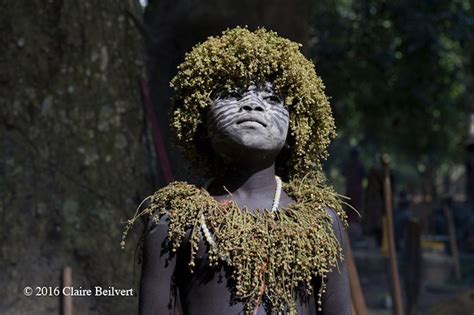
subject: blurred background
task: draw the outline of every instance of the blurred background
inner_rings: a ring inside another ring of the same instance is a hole
[[[471,314],[474,310],[474,70],[474,3],[469,0],[398,1],[306,0],[201,0],[121,0],[43,0],[21,1],[7,0],[1,3],[0,42],[0,176],[0,314],[64,314],[61,297],[27,297],[22,293],[25,286],[62,286],[64,266],[71,266],[74,287],[91,288],[96,285],[137,290],[140,266],[135,264],[135,247],[140,234],[139,227],[129,237],[126,251],[120,249],[121,234],[126,220],[131,217],[142,199],[173,179],[192,179],[181,157],[171,146],[168,126],[169,84],[185,54],[193,45],[234,26],[265,27],[302,44],[303,53],[314,62],[330,96],[338,131],[325,167],[329,180],[361,214],[347,209],[351,225],[349,231],[358,278],[368,314],[391,314],[395,301],[391,293],[390,236],[385,223],[391,209],[403,307],[406,314]],[[137,297],[78,297],[73,300],[75,314],[134,314],[137,310]],[[382,153],[390,154],[390,170],[381,166]]]

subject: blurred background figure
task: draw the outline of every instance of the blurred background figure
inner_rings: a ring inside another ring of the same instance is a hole
[[[365,203],[363,216],[363,229],[365,234],[375,240],[375,241],[379,248],[382,244],[383,229],[382,228],[385,209],[383,193],[383,171],[378,167],[372,167],[369,172],[365,197]]]
[[[403,246],[407,231],[407,226],[408,222],[412,217],[411,196],[404,189],[398,193],[398,200],[396,206],[394,210],[394,226],[395,238],[397,250],[400,250]]]
[[[361,160],[360,159],[358,149],[352,148],[350,152],[349,158],[344,165],[342,174],[345,178],[345,195],[349,198],[348,203],[356,210],[360,212],[363,206],[363,180],[365,176],[365,170]],[[349,226],[349,232],[351,239],[359,237],[362,235],[361,219],[358,213],[349,207],[346,207],[346,212],[348,216]]]

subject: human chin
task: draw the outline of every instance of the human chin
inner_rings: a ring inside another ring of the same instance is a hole
[[[236,132],[235,131],[229,136],[230,140],[237,146],[244,150],[257,151],[266,151],[271,152],[280,151],[284,145],[285,140],[278,137],[273,137],[266,133],[260,133],[253,131],[253,132],[246,130],[240,130]]]

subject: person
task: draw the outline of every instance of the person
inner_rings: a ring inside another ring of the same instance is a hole
[[[124,237],[135,220],[144,215],[150,218],[144,237],[143,258],[139,297],[139,313],[143,315],[156,314],[248,314],[351,314],[351,302],[347,270],[343,257],[347,244],[344,227],[346,218],[336,193],[326,185],[321,170],[321,160],[325,158],[327,146],[334,135],[334,124],[324,88],[311,63],[299,51],[299,45],[262,28],[254,32],[239,27],[225,32],[219,37],[211,37],[187,54],[171,84],[175,92],[171,122],[177,146],[202,176],[210,179],[204,188],[178,181],[171,183],[148,198],[148,205],[142,212],[129,221]]]
[[[343,175],[345,178],[345,195],[349,198],[348,203],[350,206],[346,207],[346,212],[348,216],[348,221],[350,225],[348,231],[351,241],[353,241],[361,238],[362,234],[362,227],[359,213],[353,209],[362,209],[363,191],[363,182],[365,175],[365,170],[359,155],[359,151],[355,148],[350,149],[349,159],[343,164]]]

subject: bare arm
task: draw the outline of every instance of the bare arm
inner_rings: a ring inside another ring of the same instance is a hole
[[[351,296],[349,283],[349,279],[346,262],[344,260],[339,262],[338,267],[328,274],[326,292],[322,298],[322,314],[327,315],[351,315]],[[344,256],[346,256],[348,245],[348,241],[346,233],[338,217],[332,209],[328,209],[332,217],[334,233],[342,247]]]
[[[139,305],[139,315],[174,314],[175,302],[175,290],[173,280],[174,271],[176,266],[176,255],[170,255],[170,248],[167,237],[169,218],[165,216],[157,223],[149,223],[147,228],[148,232],[144,240],[143,257],[143,261],[140,284]]]

